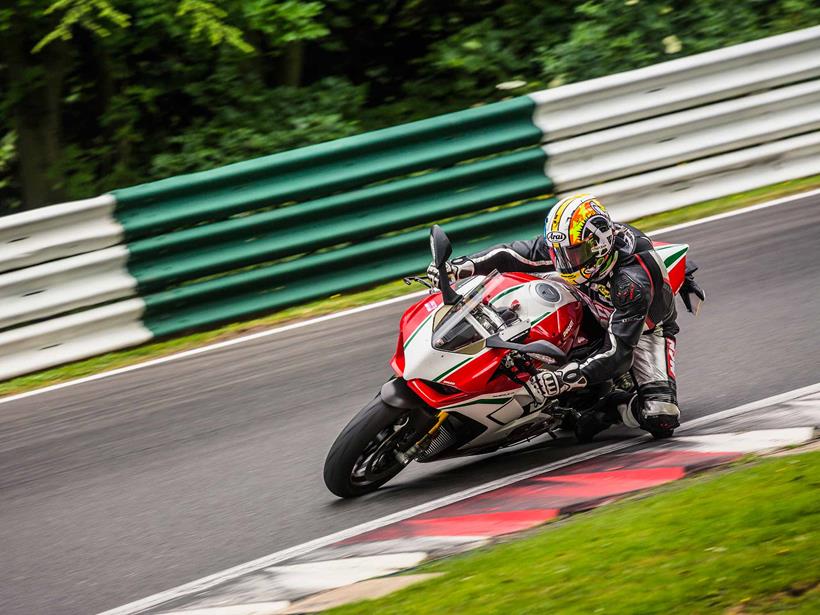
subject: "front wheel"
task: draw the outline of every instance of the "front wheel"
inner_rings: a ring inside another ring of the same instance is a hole
[[[335,440],[326,457],[324,468],[324,480],[328,489],[337,496],[345,498],[356,497],[374,491],[394,477],[406,466],[397,455],[409,449],[418,439],[410,414],[413,410],[401,410],[385,404],[380,397],[376,397],[352,419]]]

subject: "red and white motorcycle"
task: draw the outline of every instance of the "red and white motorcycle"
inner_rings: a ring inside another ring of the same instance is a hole
[[[545,434],[553,435],[558,428],[572,428],[584,413],[598,411],[604,397],[614,387],[631,392],[635,387],[628,373],[617,381],[562,395],[537,408],[525,384],[538,369],[555,368],[571,360],[579,360],[594,353],[603,343],[602,331],[587,297],[555,274],[498,273],[466,279],[453,289],[443,268],[453,248],[438,225],[431,229],[431,251],[439,272],[440,288],[408,309],[402,317],[396,351],[390,363],[396,376],[383,385],[378,395],[351,420],[334,442],[325,460],[324,479],[328,489],[339,497],[355,497],[375,490],[398,474],[410,461],[427,462],[460,456],[488,453]],[[665,265],[673,291],[677,293],[684,279],[687,245],[654,243]]]

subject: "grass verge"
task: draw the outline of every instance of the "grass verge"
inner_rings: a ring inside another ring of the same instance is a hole
[[[421,289],[415,285],[412,289],[399,280],[353,293],[338,295],[281,311],[256,319],[230,324],[204,332],[191,334],[110,353],[23,376],[0,383],[0,396],[10,395],[134,364],[249,333],[258,330],[335,312],[403,295]],[[786,182],[642,218],[632,223],[646,231],[692,220],[815,188],[820,186],[820,175]]]
[[[683,480],[653,493],[602,508],[543,528],[532,536],[424,566],[421,571],[445,573],[443,577],[411,587],[380,600],[363,602],[330,611],[336,615],[367,613],[391,614],[466,613],[474,614],[583,613],[631,614],[676,613],[820,613],[820,451],[771,459],[739,465],[728,471]]]

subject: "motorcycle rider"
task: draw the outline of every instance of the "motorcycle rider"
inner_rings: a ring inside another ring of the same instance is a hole
[[[587,304],[605,330],[603,348],[581,362],[571,362],[554,371],[544,370],[530,379],[528,388],[537,404],[564,393],[617,378],[630,370],[638,391],[637,395],[612,394],[610,402],[618,411],[589,413],[575,429],[580,438],[586,439],[613,424],[621,422],[630,427],[640,427],[658,437],[669,436],[679,424],[680,412],[677,403],[675,369],[675,337],[678,332],[673,294],[662,259],[654,250],[650,239],[639,230],[626,224],[613,222],[598,198],[588,194],[578,194],[563,199],[551,209],[545,223],[545,233],[532,240],[501,244],[469,256],[454,259],[446,264],[447,273],[456,279],[489,274],[494,270],[536,273],[557,271],[563,279],[573,284],[588,299]],[[680,293],[687,310],[692,313],[691,293],[704,300],[705,294],[692,277],[697,267],[689,263]],[[439,272],[432,263],[427,273],[436,284]]]

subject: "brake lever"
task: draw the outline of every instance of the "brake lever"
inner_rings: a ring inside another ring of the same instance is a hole
[[[413,282],[417,282],[425,286],[430,289],[434,289],[433,285],[432,285],[428,279],[417,276],[408,276],[403,278],[403,282],[407,285],[411,285]]]

